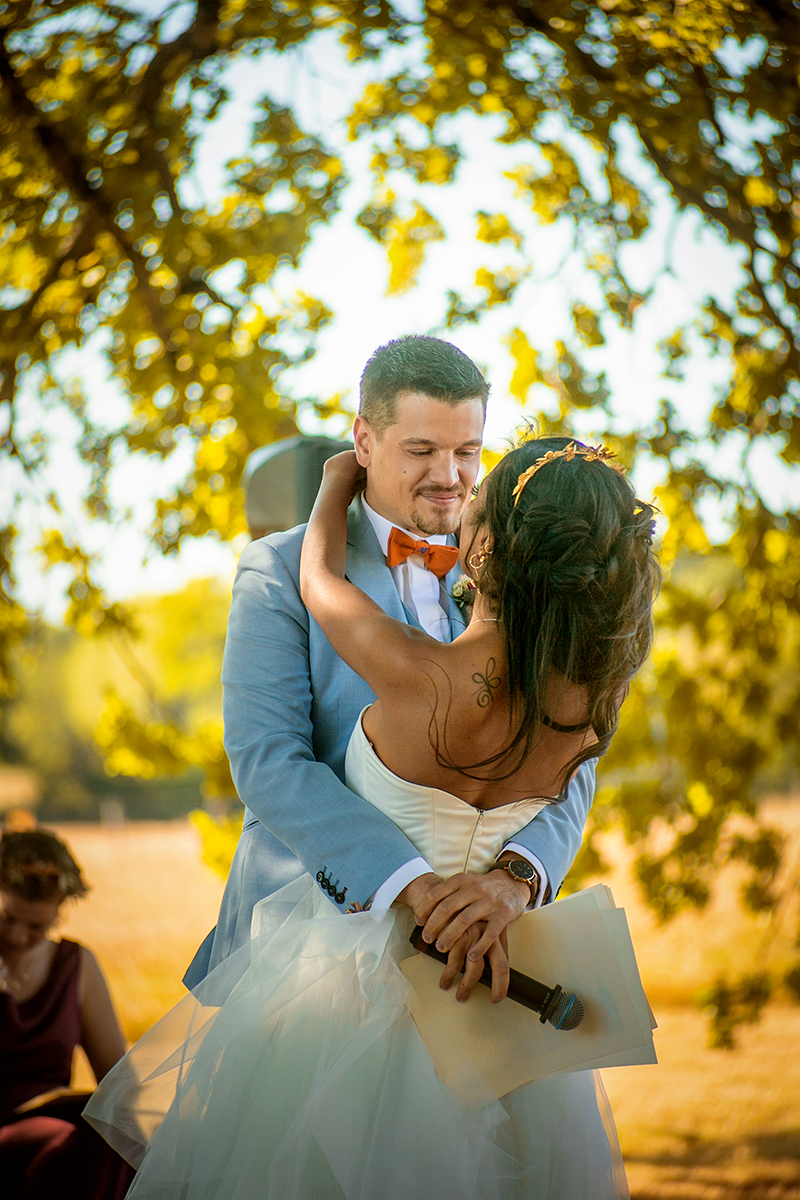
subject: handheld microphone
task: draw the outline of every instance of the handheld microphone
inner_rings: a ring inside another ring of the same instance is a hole
[[[565,992],[559,984],[552,988],[522,973],[511,968],[507,997],[540,1015],[540,1023],[548,1022],[557,1029],[563,1031],[572,1030],[581,1024],[585,1014],[584,1006],[576,994]],[[447,963],[448,955],[439,951],[434,945],[421,942],[422,927],[416,925],[409,939],[414,948],[424,947],[424,953],[442,963]],[[487,963],[480,979],[481,983],[491,986],[492,979],[491,966]]]

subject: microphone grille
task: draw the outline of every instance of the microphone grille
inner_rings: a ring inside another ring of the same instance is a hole
[[[572,1030],[581,1024],[585,1014],[584,1006],[574,993],[562,992],[553,1011],[547,1019],[557,1029],[564,1031]]]

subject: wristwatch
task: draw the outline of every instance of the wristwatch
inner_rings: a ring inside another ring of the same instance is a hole
[[[533,866],[527,861],[523,859],[515,859],[496,863],[492,870],[503,869],[513,878],[527,883],[531,890],[531,902],[535,901],[540,885],[540,878]]]

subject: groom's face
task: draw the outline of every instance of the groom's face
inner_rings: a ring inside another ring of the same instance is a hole
[[[379,436],[362,417],[356,417],[354,439],[358,462],[367,469],[366,500],[374,510],[398,526],[418,535],[452,533],[458,528],[463,510],[471,495],[479,467],[485,410],[480,399],[470,399],[453,406],[419,393],[406,393],[397,398],[396,421]]]

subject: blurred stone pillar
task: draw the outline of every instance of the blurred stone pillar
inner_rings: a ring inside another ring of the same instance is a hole
[[[324,463],[331,456],[352,447],[353,443],[320,436],[298,435],[263,447],[251,454],[246,463],[242,480],[245,493],[245,512],[251,538],[256,539],[273,532],[284,531],[304,522],[308,519],[320,485]]]

